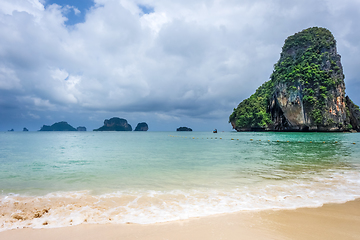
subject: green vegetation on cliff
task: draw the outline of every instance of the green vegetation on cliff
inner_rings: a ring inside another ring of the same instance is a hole
[[[346,100],[346,111],[349,118],[349,122],[348,129],[353,129],[359,131],[360,131],[360,110],[359,106],[358,106],[352,102],[350,98],[347,95]]]
[[[230,116],[229,121],[235,123],[236,127],[241,128],[263,128],[272,123],[270,114],[267,110],[268,103],[269,105],[269,100],[273,92],[273,86],[272,81],[268,81],[258,88],[254,94],[249,97],[251,98],[246,99],[240,103]]]
[[[336,41],[330,31],[324,28],[314,27],[302,31],[291,36],[286,39],[279,60],[274,66],[274,70],[270,77],[270,80],[258,88],[254,94],[240,103],[230,116],[229,119],[235,130],[254,128],[275,129],[281,124],[293,125],[290,120],[286,118],[284,111],[287,110],[293,114],[295,107],[290,111],[288,106],[297,104],[304,112],[302,118],[305,125],[315,125],[306,127],[320,128],[333,127],[343,128],[341,121],[345,123],[350,121],[348,118],[344,121],[346,113],[342,114],[345,106],[344,100],[345,90],[344,77],[340,59],[340,55],[337,54],[336,47]],[[278,101],[285,101],[286,97],[289,102],[285,103],[286,107],[282,106]]]
[[[336,86],[343,81],[344,77],[342,73],[342,69],[339,55],[330,53],[336,51],[336,41],[330,31],[324,28],[313,27],[305,30],[287,38],[283,47],[280,59],[275,65],[273,74],[271,76],[271,80],[277,83],[280,82],[287,84],[290,90],[294,89],[298,86],[302,86],[302,91],[304,104],[312,107],[311,115],[317,125],[325,124],[322,114],[325,110],[327,98],[330,97],[328,91]]]

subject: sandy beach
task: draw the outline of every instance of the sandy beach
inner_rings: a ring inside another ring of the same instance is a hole
[[[9,239],[14,240],[27,239],[31,240],[54,239],[65,239],[69,240],[82,239],[104,239],[108,240],[115,239],[146,239],[150,240],[154,239],[206,239],[210,240],[215,239],[292,239],[300,240],[323,239],[360,239],[360,199],[342,204],[327,204],[319,208],[302,208],[294,210],[274,210],[254,212],[242,212],[231,214],[225,214],[208,217],[165,223],[143,225],[135,224],[113,224],[97,225],[87,224],[70,227],[47,229],[22,229],[5,231],[0,233],[0,239]]]

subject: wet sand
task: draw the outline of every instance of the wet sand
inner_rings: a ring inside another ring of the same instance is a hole
[[[114,239],[122,239],[126,240],[139,239],[153,240],[164,239],[180,240],[187,239],[205,239],[209,240],[228,239],[250,239],[303,240],[322,239],[326,240],[337,239],[347,240],[348,239],[360,239],[360,199],[342,204],[328,204],[318,208],[304,208],[293,210],[274,210],[255,212],[242,212],[231,214],[227,214],[173,222],[144,225],[132,224],[113,224],[100,225],[86,224],[70,227],[47,229],[22,229],[0,232],[0,239],[15,240],[21,239],[36,240],[50,239],[54,240],[61,239],[71,240],[88,239],[86,240],[99,239],[107,240]]]

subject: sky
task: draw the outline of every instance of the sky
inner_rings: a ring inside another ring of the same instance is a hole
[[[32,131],[38,131],[44,124],[48,125],[65,120],[74,127],[85,126],[89,130],[101,127],[104,120],[113,117],[126,118],[134,129],[139,122],[147,122],[151,131],[174,131],[181,126],[191,127],[195,131],[212,131],[215,127],[220,131],[232,131],[228,117],[241,101],[249,97],[263,83],[268,80],[279,57],[284,41],[287,37],[307,28],[317,26],[329,29],[337,41],[337,49],[342,58],[345,77],[346,93],[356,104],[360,105],[360,81],[358,77],[360,62],[360,0],[301,0],[295,1],[281,0],[95,0],[0,0],[0,131],[14,130],[21,131],[25,127]]]

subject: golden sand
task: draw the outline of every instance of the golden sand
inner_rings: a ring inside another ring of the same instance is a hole
[[[22,229],[5,231],[0,233],[0,239],[14,240],[21,239],[35,240],[50,239],[55,240],[59,239],[74,240],[85,239],[89,240],[96,239],[108,240],[113,239],[144,239],[149,240],[170,239],[175,240],[192,239],[196,240],[200,239],[213,240],[224,239],[226,240],[251,239],[302,240],[333,240],[360,239],[360,199],[342,204],[328,204],[318,208],[304,208],[293,210],[274,210],[255,212],[242,212],[231,214],[224,214],[215,216],[165,223],[144,225],[132,224],[110,224],[100,225],[86,224],[70,227],[47,229]]]

